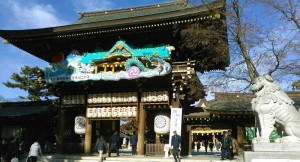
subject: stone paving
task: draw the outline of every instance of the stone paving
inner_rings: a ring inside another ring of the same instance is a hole
[[[172,156],[168,157],[156,156],[141,156],[139,155],[133,156],[130,154],[130,150],[120,150],[120,156],[117,157],[114,153],[112,153],[112,157],[106,157],[105,161],[110,162],[148,162],[146,161],[153,162],[174,162],[174,160]],[[243,160],[242,155],[238,156],[237,156],[232,160],[220,160],[220,151],[217,151],[205,153],[204,149],[202,149],[198,152],[194,152],[193,151],[192,156],[187,156],[181,157],[181,162],[235,162],[243,162]],[[37,162],[98,162],[98,154],[95,153],[91,155],[65,155],[57,154],[43,155],[41,159],[40,157]],[[26,156],[22,157],[19,162],[25,162]]]

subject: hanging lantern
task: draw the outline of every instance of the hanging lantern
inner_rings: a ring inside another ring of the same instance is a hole
[[[97,117],[100,118],[102,117],[102,108],[97,108]]]
[[[91,108],[87,108],[87,112],[86,116],[89,118],[91,118],[93,115],[93,109]]]
[[[132,102],[137,102],[138,98],[137,100],[137,93],[135,91],[132,96]]]
[[[77,116],[76,118],[75,116],[74,128],[74,132],[77,134],[85,134],[86,131],[85,127],[86,129],[86,118],[82,116]]]
[[[107,113],[107,117],[112,117],[112,108],[111,107],[107,107],[106,109]]]
[[[112,110],[112,117],[117,117],[118,111],[117,107],[113,107]]]
[[[101,114],[102,112],[102,116],[103,118],[107,117],[107,111],[106,107],[102,107],[101,110],[102,108]]]
[[[125,109],[127,109],[127,115],[128,117],[132,117],[133,115],[133,108],[132,110],[130,106],[129,106]]]
[[[135,106],[131,107],[133,114],[132,116],[135,117],[137,116],[137,108],[138,107]]]
[[[160,134],[158,135],[164,134],[168,134],[170,131],[170,115],[165,113],[158,113],[155,115],[154,122],[154,129],[155,133]]]

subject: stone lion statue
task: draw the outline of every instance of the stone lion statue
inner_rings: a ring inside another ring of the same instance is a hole
[[[299,141],[300,137],[300,114],[297,110],[293,105],[294,101],[289,98],[286,93],[281,90],[279,84],[275,83],[271,76],[267,74],[258,77],[255,81],[251,88],[251,89],[255,94],[256,97],[252,100],[252,110],[254,111],[257,121],[258,127],[258,131],[257,138],[254,139],[253,142],[270,142],[269,137],[274,128],[274,124],[277,123],[279,124],[284,132],[285,137],[282,138],[282,142],[294,142]]]

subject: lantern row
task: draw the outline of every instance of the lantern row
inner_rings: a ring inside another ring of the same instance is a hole
[[[71,104],[84,104],[85,102],[85,96],[83,95],[66,95],[62,97],[62,104],[66,105]]]
[[[133,107],[128,106],[129,107],[110,107],[92,108],[87,108],[87,112],[86,116],[89,118],[102,118],[119,117],[136,117],[137,115],[137,107],[135,106],[131,106]]]
[[[168,91],[158,91],[156,92],[143,92],[142,95],[141,102],[157,102],[168,101],[169,99],[169,95]]]
[[[110,102],[117,103],[124,103],[130,102],[128,103],[137,102],[137,93],[135,92],[129,92],[127,93],[114,93],[96,94],[89,94],[88,97],[88,103],[92,104],[93,103],[112,103]]]
[[[88,97],[88,102],[89,104],[96,103],[128,103],[137,102],[138,98],[137,97],[137,93],[135,92],[130,92],[126,93],[115,93],[97,94],[89,94]],[[158,102],[167,101],[169,100],[169,96],[168,91],[157,91],[155,92],[143,92],[142,95],[142,99],[141,97],[142,102]]]

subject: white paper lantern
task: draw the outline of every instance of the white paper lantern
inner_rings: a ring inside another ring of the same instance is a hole
[[[133,115],[133,109],[129,106],[125,108],[127,109],[127,115],[128,117],[132,117]]]
[[[147,98],[147,100],[146,98],[147,102],[152,102],[152,93],[151,92],[147,92],[147,96],[146,94]]]
[[[117,103],[117,94],[115,93],[113,93],[112,101],[113,103]]]
[[[75,116],[74,128],[74,132],[77,134],[85,134],[86,131],[85,127],[86,129],[86,118],[82,116],[77,116],[76,118]]]
[[[137,93],[135,91],[132,96],[132,102],[137,102],[138,98],[137,97]]]
[[[123,100],[123,102],[127,103],[128,101],[128,96],[129,98],[128,93],[124,93]]]
[[[163,94],[163,101],[168,101],[169,100],[169,96],[167,91],[164,91]]]
[[[161,91],[160,90],[157,94],[157,101],[159,102],[163,101],[163,92]]]
[[[92,95],[90,93],[88,96],[88,103],[92,103]]]
[[[152,100],[153,102],[157,102],[157,98],[158,94],[157,92],[152,92]]]
[[[118,108],[117,107],[113,107],[112,110],[112,117],[117,117],[118,113]]]
[[[97,103],[97,95],[96,94],[92,94],[92,103]]]
[[[117,117],[120,117],[121,113],[120,115],[120,111],[121,107],[117,107]]]
[[[103,94],[98,94],[97,97],[97,103],[103,103]]]
[[[107,117],[107,111],[106,107],[102,107],[102,116],[103,118]]]
[[[143,92],[142,95],[141,102],[147,102],[146,92]]]
[[[107,109],[107,117],[112,117],[112,108],[110,107],[105,108]]]
[[[170,130],[170,116],[168,114],[164,113],[158,113],[155,115],[154,122],[154,130],[156,134],[168,134]]]
[[[128,95],[128,102],[132,102],[132,97],[133,93],[129,92]]]
[[[102,117],[102,113],[101,110],[102,112],[101,108],[97,108],[97,117],[100,118]]]
[[[137,115],[137,107],[135,106],[132,107],[133,113],[133,115],[131,116],[136,117]]]
[[[91,108],[87,108],[87,115],[85,115],[89,118],[92,118],[93,116],[93,109]]]
[[[124,117],[124,107],[119,107],[119,117]]]
[[[120,103],[122,102],[122,95],[123,94],[119,93],[117,95],[117,102]]]
[[[105,93],[107,94],[103,94],[106,96],[107,102],[107,103],[111,103],[111,94],[109,93]]]
[[[97,108],[92,108],[93,112],[93,116],[91,117],[96,118],[98,115]]]
[[[81,97],[79,99],[79,103],[82,104],[86,103],[85,102],[85,96],[83,95],[78,96]]]

